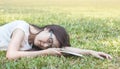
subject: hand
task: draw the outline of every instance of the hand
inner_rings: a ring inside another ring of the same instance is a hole
[[[92,51],[91,54],[92,56],[102,59],[107,59],[111,60],[112,58],[110,55],[105,53],[101,52]]]
[[[54,55],[61,56],[62,54],[60,52],[60,48],[50,48],[46,49],[48,55]]]

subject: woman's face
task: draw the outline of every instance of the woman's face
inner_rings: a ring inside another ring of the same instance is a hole
[[[55,35],[51,32],[48,31],[50,30],[45,28],[44,30],[37,35],[36,36],[34,42],[35,45],[42,49],[53,48],[51,47],[55,48],[59,48],[59,43],[55,36]]]

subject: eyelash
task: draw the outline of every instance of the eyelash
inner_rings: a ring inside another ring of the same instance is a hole
[[[48,43],[53,43],[53,41],[51,37],[49,40],[48,38]]]

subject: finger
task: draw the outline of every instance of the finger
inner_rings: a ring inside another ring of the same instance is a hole
[[[104,58],[108,59],[112,59],[112,57],[108,54],[101,52],[99,52],[99,55]]]
[[[57,55],[61,56],[63,54],[61,52],[57,51],[56,50]]]
[[[96,57],[103,60],[104,58],[98,55],[94,56]]]
[[[106,59],[109,59],[109,56],[107,54]]]
[[[106,55],[106,59],[109,59],[110,56],[108,54],[104,54]]]
[[[107,58],[108,54],[102,53],[104,52],[98,52],[99,55],[104,58]]]
[[[108,59],[112,60],[112,56],[108,55]]]

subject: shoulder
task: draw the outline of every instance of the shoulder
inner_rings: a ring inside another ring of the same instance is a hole
[[[27,33],[29,33],[29,23],[25,22],[27,21],[20,20],[16,20],[14,21],[13,21],[9,24],[13,25],[10,27],[12,27],[12,31],[14,31],[14,30],[19,28],[20,29]]]
[[[21,20],[16,20],[9,23],[16,24],[28,24],[26,25],[30,24],[25,21]]]
[[[13,21],[9,24],[13,24],[11,25],[15,28],[21,28],[28,29],[29,27],[29,23],[25,22],[27,21],[20,20],[16,20],[14,21]]]

